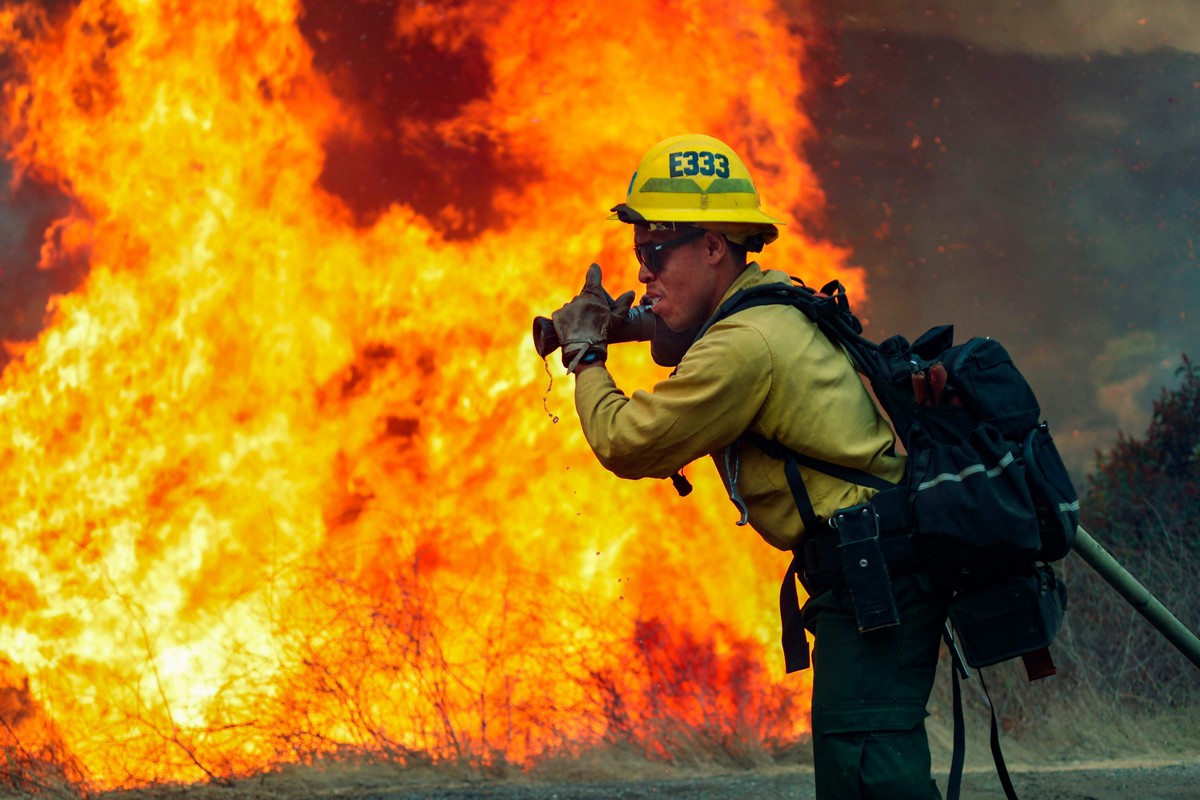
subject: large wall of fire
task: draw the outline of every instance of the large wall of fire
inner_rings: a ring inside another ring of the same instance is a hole
[[[3,747],[26,769],[100,787],[234,775],[356,750],[416,761],[527,762],[614,744],[670,761],[700,746],[750,759],[794,748],[806,731],[804,679],[784,679],[776,649],[775,586],[786,559],[741,528],[706,464],[688,469],[697,492],[681,500],[666,482],[620,482],[595,465],[574,423],[569,382],[532,352],[528,323],[575,292],[588,263],[598,260],[614,293],[637,286],[626,230],[604,219],[646,146],[678,131],[707,131],[731,142],[758,176],[766,207],[790,223],[764,257],[815,284],[836,274],[850,286],[878,337],[954,320],[1009,342],[1035,380],[1076,469],[1139,414],[1139,402],[1170,373],[1175,352],[1196,340],[1196,96],[1193,14],[1131,17],[1121,3],[1050,3],[1015,12],[990,3],[969,17],[943,2],[906,15],[888,4],[694,0],[630,4],[239,0],[206,3],[58,0],[0,6],[5,193],[0,204],[0,556]],[[631,390],[664,377],[639,345],[615,351],[611,369]]]

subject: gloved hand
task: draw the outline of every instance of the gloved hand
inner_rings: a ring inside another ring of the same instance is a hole
[[[588,269],[583,288],[577,296],[552,314],[552,321],[562,349],[563,363],[569,373],[574,373],[580,364],[602,362],[607,357],[607,334],[613,322],[627,317],[635,296],[634,290],[629,291],[614,300],[603,287],[601,268],[593,263]]]

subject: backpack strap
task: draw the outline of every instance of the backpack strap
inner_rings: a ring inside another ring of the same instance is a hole
[[[1007,769],[1000,745],[1000,738],[998,721],[994,705],[980,672],[979,677],[981,686],[987,700],[990,713],[990,747],[999,780],[1008,800],[1019,800]]]
[[[802,555],[794,550],[792,559],[781,584],[779,600],[782,629],[781,643],[785,661],[785,672],[788,674],[806,669],[811,665],[796,586],[802,562]]]
[[[875,382],[879,346],[861,336],[862,324],[852,312],[844,286],[836,280],[828,282],[819,293],[793,277],[795,284],[775,283],[760,284],[739,290],[718,307],[694,337],[699,340],[713,325],[736,312],[767,305],[786,305],[796,308],[812,321],[835,346],[841,346],[859,371]],[[862,470],[844,466],[798,452],[752,431],[742,433],[739,441],[747,441],[768,455],[784,462],[787,480],[806,530],[814,530],[819,523],[799,471],[801,465],[845,481],[880,490],[891,488],[894,484]]]
[[[836,281],[829,282],[819,294],[797,280],[797,285],[775,283],[758,285],[741,290],[722,303],[696,334],[696,341],[713,325],[731,314],[750,308],[767,305],[787,305],[796,308],[816,324],[829,339],[845,348],[860,371],[871,362],[869,356],[878,347],[861,336],[862,325],[850,310],[844,287]],[[815,512],[800,471],[801,465],[847,482],[882,490],[896,487],[891,483],[870,473],[798,452],[752,431],[747,431],[737,440],[747,442],[771,457],[783,461],[785,476],[806,532],[818,531],[822,524]],[[806,567],[807,555],[797,548],[781,583],[779,601],[782,626],[782,645],[787,673],[809,668],[810,662],[796,584]]]
[[[944,638],[952,658],[953,747],[950,770],[947,785],[946,800],[959,800],[965,756],[965,725],[960,682],[971,677],[963,655],[951,631],[950,624],[946,623],[944,629]],[[977,673],[990,713],[990,747],[999,780],[1007,800],[1019,800],[1007,768],[1000,744],[999,727],[994,705],[983,679],[982,671]]]
[[[765,305],[780,304],[798,306],[815,304],[817,301],[811,290],[782,283],[758,284],[739,290],[719,306],[697,332],[695,339],[699,340],[707,331],[713,325],[732,314],[745,309]],[[814,318],[812,312],[805,310],[806,317]],[[803,297],[812,297],[811,302],[806,302]]]
[[[953,670],[954,727],[954,751],[950,776],[948,782],[946,800],[959,800],[962,772],[965,750],[965,737],[959,671]],[[998,721],[993,703],[981,673],[979,673],[980,684],[990,711],[990,747],[999,780],[1007,800],[1019,800],[1007,769],[1000,745]]]
[[[766,455],[784,462],[785,474],[806,531],[815,530],[821,523],[814,510],[799,469],[801,465],[847,482],[880,490],[892,488],[895,484],[865,471],[828,461],[793,450],[756,432],[747,431],[739,438],[759,449]]]
[[[848,341],[874,348],[874,344],[861,337],[862,325],[850,309],[844,286],[835,280],[825,285],[820,292],[812,289],[793,277],[795,284],[773,283],[760,284],[739,290],[718,307],[696,334],[697,341],[713,325],[734,313],[750,308],[766,305],[787,305],[797,308],[820,327],[831,338],[845,345]]]
[[[799,469],[800,464],[845,481],[882,490],[896,487],[892,483],[866,472],[797,452],[755,432],[746,432],[739,440],[753,445],[769,456],[783,461],[785,474],[806,532],[805,540],[812,540],[823,524],[816,514]],[[786,673],[803,670],[811,666],[795,582],[806,567],[806,555],[798,549],[793,551],[793,557],[781,583],[779,601],[782,628],[781,643],[784,655]]]

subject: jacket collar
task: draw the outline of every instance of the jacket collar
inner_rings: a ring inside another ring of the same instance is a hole
[[[776,283],[791,284],[793,280],[785,273],[778,270],[763,270],[755,260],[749,263],[745,269],[739,274],[727,289],[717,306],[718,308],[740,290],[753,286],[769,283]],[[717,311],[714,307],[713,312]]]

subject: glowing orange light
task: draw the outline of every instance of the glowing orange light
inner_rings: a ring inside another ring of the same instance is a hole
[[[17,178],[57,185],[75,208],[47,231],[42,259],[86,258],[89,276],[77,291],[56,299],[37,343],[18,347],[0,382],[0,521],[6,597],[0,614],[9,685],[23,691],[20,742],[59,743],[82,780],[99,787],[236,775],[355,746],[407,757],[525,760],[623,737],[669,757],[663,725],[708,736],[783,742],[805,731],[804,678],[783,678],[774,595],[786,558],[732,523],[734,513],[707,464],[693,471],[697,493],[680,500],[666,483],[622,483],[596,466],[572,418],[569,380],[549,381],[529,342],[529,320],[567,300],[594,259],[618,292],[636,285],[626,229],[604,219],[645,147],[674,132],[705,131],[730,141],[757,176],[767,207],[793,222],[764,260],[818,285],[836,274],[861,296],[861,282],[839,249],[804,234],[824,198],[800,152],[812,130],[800,110],[804,48],[771,2],[684,1],[658,12],[614,13],[610,2],[463,6],[359,4],[384,20],[372,34],[392,44],[413,36],[446,52],[474,46],[487,64],[487,92],[444,118],[390,120],[388,147],[430,160],[486,142],[498,163],[484,214],[452,204],[381,203],[367,219],[331,188],[330,142],[381,142],[367,86],[352,101],[334,69],[319,69],[298,21],[304,10],[291,0],[154,3],[86,0],[52,18],[33,3],[0,11],[0,46],[11,61],[2,134]],[[630,387],[663,377],[644,347],[626,345],[613,354],[613,372]]]

